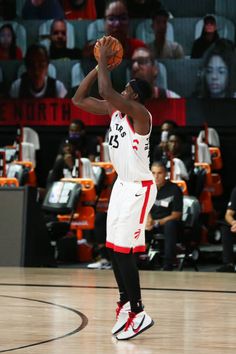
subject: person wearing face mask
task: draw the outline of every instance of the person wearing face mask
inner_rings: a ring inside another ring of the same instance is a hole
[[[84,124],[81,120],[77,119],[73,120],[72,120],[69,126],[68,132],[68,136],[66,138],[73,148],[73,149],[79,156],[88,158],[92,161],[94,161],[96,156],[97,156],[97,148],[98,142],[96,137],[92,137],[87,134],[85,125]],[[63,141],[59,148],[59,156],[64,154],[63,153],[63,149],[64,139]]]

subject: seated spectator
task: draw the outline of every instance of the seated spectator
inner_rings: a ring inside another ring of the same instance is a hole
[[[132,56],[135,49],[139,47],[146,47],[146,44],[142,41],[138,39],[130,37],[129,33],[130,25],[130,20],[128,14],[128,10],[126,4],[121,0],[110,0],[106,2],[104,21],[105,21],[105,35],[110,35],[118,39],[121,43],[124,51],[123,58],[127,59],[131,59]],[[94,41],[87,43],[84,49],[84,56],[91,57],[93,58],[93,49],[95,42]]]
[[[167,26],[169,17],[169,13],[164,9],[162,9],[153,12],[152,21],[153,25],[153,29],[155,37],[154,41],[149,44],[150,49],[153,51],[154,58],[173,59],[177,59],[184,58],[184,52],[182,47],[179,43],[170,41],[166,39]]]
[[[132,61],[131,74],[132,78],[138,78],[143,79],[149,82],[153,88],[153,98],[179,98],[180,96],[174,92],[157,86],[157,77],[159,73],[159,70],[156,64],[151,51],[149,48],[137,48],[134,52],[132,56]]]
[[[65,16],[66,19],[70,20],[83,19],[87,19],[94,20],[97,18],[95,2],[94,0],[62,0]]]
[[[202,31],[201,36],[194,41],[193,46],[191,52],[191,58],[201,58],[207,49],[220,38],[217,29],[216,18],[212,15],[206,15],[203,20],[203,27]]]
[[[54,182],[58,181],[62,178],[80,177],[79,176],[78,166],[77,168],[76,165],[76,153],[74,148],[72,144],[67,140],[65,140],[62,146],[62,153],[56,159],[52,169],[49,173],[48,175],[46,188],[48,189],[51,185]]]
[[[68,129],[68,135],[59,148],[59,156],[63,154],[64,144],[65,140],[69,142],[73,148],[74,151],[82,157],[86,157],[90,159],[90,161],[94,161],[98,153],[97,150],[97,145],[98,143],[97,138],[89,137],[86,131],[86,129],[85,125],[82,121],[78,119],[75,119],[71,121],[71,122]]]
[[[67,48],[67,29],[66,22],[62,19],[57,19],[52,22],[51,27],[50,36],[51,42],[49,50],[49,53],[50,59],[68,58],[71,59],[80,59],[81,57],[81,50],[77,48]]]
[[[22,18],[26,20],[34,20],[60,18],[64,18],[64,12],[61,5],[59,0],[25,0],[25,3],[22,10]]]
[[[127,3],[128,11],[130,18],[151,18],[154,10],[155,9],[156,11],[161,9],[163,6],[160,0],[128,0]]]
[[[227,98],[225,97],[235,98],[236,96],[235,87],[236,81],[232,72],[233,66],[235,63],[235,53],[234,44],[230,41],[226,39],[220,39],[208,49],[203,58],[204,60],[203,65],[197,86],[196,93],[195,91],[194,96],[201,98]]]
[[[164,159],[164,161],[168,150],[168,136],[171,131],[175,131],[177,129],[178,125],[174,121],[170,120],[166,120],[161,124],[160,129],[161,134],[160,141],[157,145],[155,145],[153,150],[153,154],[151,154],[151,160],[154,161],[158,161]]]
[[[67,95],[67,91],[64,85],[61,81],[54,79],[48,76],[49,59],[47,50],[43,45],[34,44],[29,46],[26,53],[25,60],[26,72],[18,79],[12,83],[9,93],[10,97],[15,98],[54,98],[58,97],[63,98]]]
[[[167,171],[165,165],[161,162],[154,162],[151,167],[151,169],[158,191],[156,200],[148,216],[146,227],[146,231],[151,231],[151,235],[148,235],[152,237],[153,233],[160,233],[164,234],[164,261],[163,270],[168,271],[172,271],[174,267],[174,263],[176,254],[176,247],[182,227],[183,196],[181,189],[174,183],[167,179]]]
[[[226,223],[227,224],[222,226],[222,234],[223,256],[223,261],[224,265],[217,269],[218,272],[228,272],[233,273],[236,271],[235,268],[234,245],[234,244],[236,240],[235,235],[236,237],[236,221],[235,217],[236,213],[236,187],[234,187],[231,193],[230,199],[226,210],[225,217],[224,216]]]
[[[5,24],[0,27],[0,60],[21,60],[22,58],[22,52],[20,48],[16,46],[16,35],[13,28],[11,24]]]

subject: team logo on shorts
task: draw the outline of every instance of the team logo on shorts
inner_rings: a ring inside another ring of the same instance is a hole
[[[137,229],[139,230],[135,231],[134,236],[135,239],[138,239],[141,233],[141,229]]]

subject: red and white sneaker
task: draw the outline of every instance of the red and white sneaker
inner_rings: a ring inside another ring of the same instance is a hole
[[[126,340],[134,337],[138,335],[149,328],[154,324],[154,322],[150,316],[144,311],[141,312],[137,314],[132,312],[129,312],[129,317],[124,329],[115,337],[119,340]]]
[[[129,317],[130,306],[130,302],[127,302],[123,305],[122,306],[119,302],[117,303],[118,307],[116,309],[116,322],[111,331],[113,335],[117,334],[117,333],[123,329],[124,329],[125,326]]]

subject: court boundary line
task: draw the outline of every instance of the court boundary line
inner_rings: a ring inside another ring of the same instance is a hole
[[[87,289],[85,288],[92,289],[117,289],[117,287],[115,286],[101,286],[81,285],[73,285],[55,284],[49,285],[51,284],[34,284],[14,283],[0,283],[0,287],[3,286],[16,286],[35,287],[62,288],[78,288]],[[202,289],[195,289],[187,288],[189,289],[177,288],[160,288],[146,287],[142,287],[142,290],[155,291],[166,291],[187,292],[208,293],[215,293],[232,294],[236,294],[236,290],[232,290]]]
[[[31,347],[55,341],[75,334],[79,332],[86,327],[88,323],[88,319],[86,315],[79,311],[64,305],[62,305],[55,303],[47,301],[42,300],[23,297],[18,296],[4,295],[0,294],[0,297],[15,299],[18,299],[30,301],[37,302],[45,304],[50,305],[68,310],[74,313],[80,317],[82,321],[82,323],[76,328],[74,330],[67,333],[63,335],[53,338],[37,342],[34,343],[21,346],[2,350],[0,350],[0,353],[10,352],[13,351]]]

